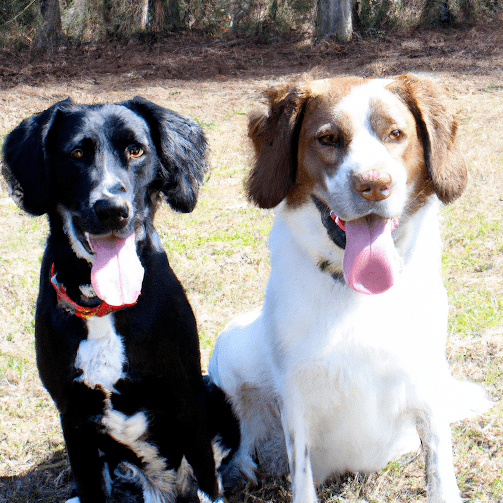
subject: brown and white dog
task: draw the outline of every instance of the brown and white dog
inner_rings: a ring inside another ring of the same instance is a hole
[[[262,309],[234,319],[218,338],[209,368],[210,377],[226,391],[241,421],[242,438],[234,469],[250,476],[253,456],[264,471],[279,473],[290,468],[294,503],[316,502],[315,486],[334,474],[348,472],[368,473],[383,468],[389,461],[422,445],[425,450],[429,503],[453,503],[461,501],[452,462],[450,422],[486,409],[489,404],[479,386],[452,379],[445,356],[448,301],[441,277],[441,245],[438,216],[440,203],[448,203],[461,196],[467,181],[467,169],[456,144],[457,121],[442,90],[431,81],[406,74],[389,80],[380,79],[338,78],[277,87],[267,92],[269,109],[256,111],[250,116],[249,131],[257,159],[246,184],[249,198],[262,208],[277,208],[270,239],[271,271]]]

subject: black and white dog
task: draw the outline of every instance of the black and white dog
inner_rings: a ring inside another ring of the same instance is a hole
[[[206,140],[198,123],[138,97],[118,104],[78,105],[67,99],[21,123],[6,139],[4,147],[4,175],[21,207],[33,215],[49,214],[50,232],[42,263],[36,315],[36,351],[40,377],[58,407],[77,492],[71,503],[101,503],[110,497],[113,479],[134,480],[141,489],[145,503],[169,503],[177,501],[222,501],[215,459],[223,466],[239,443],[239,428],[221,391],[202,377],[196,321],[183,289],[168,262],[153,224],[155,211],[163,197],[175,211],[190,212],[194,208],[206,166]],[[219,436],[220,427],[227,435]]]

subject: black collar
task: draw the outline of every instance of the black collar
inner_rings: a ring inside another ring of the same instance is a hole
[[[346,245],[346,235],[344,231],[335,223],[331,216],[329,208],[321,201],[315,196],[311,194],[311,197],[316,207],[320,213],[321,219],[324,226],[330,239],[340,248],[345,249]]]

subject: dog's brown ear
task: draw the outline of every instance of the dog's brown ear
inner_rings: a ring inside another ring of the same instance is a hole
[[[416,120],[423,145],[425,160],[430,178],[438,198],[444,203],[450,203],[459,197],[463,192],[467,183],[467,172],[466,163],[457,145],[456,138],[458,124],[455,115],[449,110],[447,97],[443,89],[432,81],[411,75],[403,75],[396,79],[397,85],[395,90],[410,109]]]
[[[262,107],[252,110],[249,115],[248,134],[252,141],[256,156],[255,163],[246,181],[246,190],[249,198],[261,208],[272,208],[282,201],[295,181],[297,170],[297,155],[299,134],[306,102],[309,94],[307,90],[293,85],[286,85],[269,90],[265,93],[269,107]]]

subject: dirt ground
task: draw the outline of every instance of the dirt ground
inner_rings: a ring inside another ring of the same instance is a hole
[[[65,83],[73,83],[80,89],[98,95],[101,90],[123,92],[132,89],[147,87],[171,88],[182,84],[196,88],[207,87],[207,94],[233,92],[235,97],[239,97],[238,89],[260,90],[262,82],[296,75],[315,70],[332,75],[345,74],[373,77],[384,77],[409,71],[446,76],[461,81],[468,91],[489,79],[500,80],[503,60],[503,27],[499,23],[482,27],[392,33],[377,39],[365,40],[357,37],[349,44],[342,45],[328,39],[319,43],[294,34],[286,40],[279,40],[264,44],[258,39],[228,33],[220,37],[203,36],[189,33],[172,35],[166,38],[153,37],[148,40],[112,41],[101,43],[84,43],[77,47],[62,48],[56,53],[47,55],[4,49],[0,51],[1,120],[17,120],[16,113],[18,100],[28,109],[37,95],[37,90],[46,91]],[[26,86],[32,88],[32,93],[27,95]]]
[[[500,99],[503,88],[503,25],[494,23],[465,29],[442,29],[389,34],[378,39],[366,40],[357,37],[345,46],[332,41],[313,42],[293,32],[288,38],[265,44],[259,39],[226,33],[219,37],[186,33],[145,40],[94,42],[61,49],[55,54],[43,55],[28,51],[0,49],[0,137],[4,136],[23,119],[69,96],[80,104],[127,100],[137,94],[197,119],[205,129],[210,143],[212,167],[219,166],[208,186],[207,201],[217,193],[222,209],[237,212],[246,204],[241,187],[242,179],[233,177],[234,172],[248,168],[249,150],[245,137],[246,113],[260,98],[261,91],[277,82],[297,78],[307,71],[319,76],[342,75],[385,77],[410,72],[427,75],[445,84],[463,108],[471,97]],[[0,503],[65,501],[57,498],[67,495],[69,472],[61,440],[57,414],[43,410],[43,430],[34,423],[23,442],[33,448],[0,448],[0,458],[9,454],[8,467],[0,467]],[[211,302],[213,292],[200,286],[202,279],[191,275],[194,265],[182,254],[176,255],[177,271],[187,289],[201,328],[203,363],[207,359],[215,335],[237,310],[222,299],[231,297],[239,286],[223,284]],[[30,329],[36,284],[28,297],[21,287],[12,287],[20,307],[19,322],[4,319],[10,287],[0,291],[0,332],[0,357],[5,349],[7,336],[19,346],[12,351],[33,353]],[[266,480],[260,490],[231,498],[232,502],[245,501],[261,503],[288,501],[288,481],[270,491]],[[7,389],[21,396],[24,386],[37,397],[44,392],[35,377],[29,377],[24,384],[21,378],[15,388],[0,383],[0,415],[8,408],[11,419],[14,415]],[[13,253],[26,263],[35,284],[43,244],[38,237],[31,242],[28,235],[28,246]],[[12,209],[2,215],[8,203],[5,186],[0,183],[0,226],[7,226],[9,233],[17,226],[29,235],[31,228]],[[249,252],[255,286],[261,292],[268,272]],[[463,123],[466,138],[476,138],[480,149],[488,127],[481,136],[466,122],[477,113],[469,107]],[[487,495],[493,481],[472,477]],[[9,441],[9,434],[0,416],[0,444]],[[218,271],[208,271],[208,264],[200,267],[203,276],[217,278]],[[235,255],[228,255],[222,267],[237,267]],[[373,501],[410,501],[409,497],[394,499],[383,494]],[[246,307],[261,302],[258,294],[251,292]],[[10,278],[16,271],[4,270],[0,259],[0,278]],[[486,115],[501,130],[501,117],[494,115]],[[245,269],[239,269],[240,284],[248,284]],[[351,485],[352,501],[364,501]],[[408,479],[414,470],[423,474],[416,463],[403,477]],[[340,501],[328,493],[321,496],[324,502]],[[424,489],[418,489],[414,499],[425,501]],[[37,407],[29,405],[32,416],[39,415]],[[386,477],[376,480],[379,486],[386,484]],[[501,144],[494,150],[500,157],[503,149]],[[33,355],[28,360],[35,376]],[[44,235],[45,229],[36,228],[36,235]],[[470,479],[463,490],[476,485]],[[501,430],[495,441],[501,446]],[[0,229],[0,239],[8,232]],[[477,458],[469,458],[475,467]],[[212,341],[205,343],[206,333]],[[418,485],[425,488],[422,477]],[[492,421],[498,426],[501,418]]]

